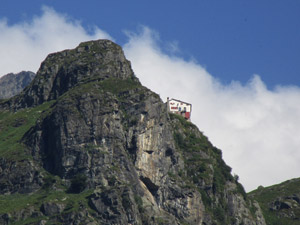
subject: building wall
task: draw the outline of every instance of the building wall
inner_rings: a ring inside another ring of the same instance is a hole
[[[191,106],[192,105],[188,104],[174,100],[172,99],[173,100],[169,100],[169,108],[170,112],[174,112],[178,111],[180,112],[182,111],[191,112]]]
[[[184,117],[188,120],[190,121],[191,113],[191,104],[186,103],[172,99],[170,100],[168,100],[168,109],[170,112],[178,114]]]

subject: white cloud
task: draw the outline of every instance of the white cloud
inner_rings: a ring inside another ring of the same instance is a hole
[[[175,56],[172,52],[180,51],[176,42],[167,43],[163,49],[169,50],[167,55],[159,46],[159,34],[145,27],[137,34],[128,32],[129,40],[124,49],[127,56],[132,62],[133,69],[143,84],[159,94],[165,101],[167,96],[193,103],[192,121],[208,136],[212,143],[223,150],[223,155],[227,164],[239,175],[241,182],[245,185],[247,190],[251,190],[260,185],[269,185],[283,181],[290,178],[299,177],[300,165],[300,137],[300,104],[298,104],[300,97],[300,87],[285,87],[279,86],[273,91],[268,90],[258,75],[254,75],[245,86],[234,80],[230,85],[223,85],[211,75],[200,65],[193,60],[188,61]],[[0,75],[25,70],[37,71],[40,64],[49,53],[77,46],[79,42],[101,38],[112,39],[108,34],[96,27],[91,33],[87,32],[78,21],[69,18],[65,15],[59,14],[50,8],[44,7],[42,15],[34,18],[29,22],[8,25],[5,19],[0,19]]]
[[[72,20],[65,15],[58,13],[51,8],[47,7],[43,7],[43,11],[42,16],[35,17],[29,22],[24,22],[11,25],[8,24],[6,19],[0,19],[0,60],[0,76],[4,75],[11,72],[19,72],[23,70],[29,70],[35,72],[38,70],[39,65],[49,53],[75,47],[81,42],[93,39],[98,39],[103,38],[108,39],[112,39],[108,34],[96,27],[92,31],[92,33],[88,33],[81,25],[79,21]]]
[[[223,85],[211,75],[198,63],[173,56],[165,54],[158,46],[159,37],[156,33],[145,27],[143,31],[137,34],[130,34],[128,43],[124,46],[127,57],[132,61],[133,69],[143,84],[158,93],[164,101],[168,96],[193,103],[192,121],[208,136],[212,143],[223,150],[223,156],[227,164],[233,168],[233,172],[240,176],[240,180],[245,186],[248,191],[254,189],[260,185],[270,185],[299,176],[300,166],[299,162],[300,158],[300,104],[298,104],[300,97],[300,89],[296,87],[278,87],[273,91],[268,90],[259,75],[254,75],[245,86],[236,81],[228,85]]]

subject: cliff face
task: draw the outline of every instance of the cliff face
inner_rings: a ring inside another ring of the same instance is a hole
[[[0,191],[2,195],[0,200],[5,206],[0,208],[0,223],[5,224],[23,220],[25,224],[42,224],[49,223],[77,224],[265,224],[258,205],[248,199],[242,187],[230,173],[230,168],[223,162],[221,151],[213,146],[193,124],[176,115],[168,114],[166,105],[160,100],[159,96],[140,84],[119,46],[107,40],[100,40],[80,44],[77,48],[49,55],[43,63],[34,80],[21,94],[1,104],[0,124],[1,130],[0,137],[3,141],[0,145]]]
[[[26,86],[30,84],[30,83],[33,79],[35,75],[33,72],[26,71],[22,71],[21,73],[15,74],[11,73],[4,76],[0,78],[0,99],[6,99],[14,96],[20,93]]]
[[[257,189],[248,194],[251,199],[258,201],[262,208],[262,210],[268,224],[273,225],[282,224],[293,225],[300,224],[300,179],[299,178],[295,179],[292,179],[279,184],[268,187],[263,187],[261,186]]]

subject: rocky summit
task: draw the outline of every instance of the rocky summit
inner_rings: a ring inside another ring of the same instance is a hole
[[[27,86],[28,86],[33,79],[35,75],[33,72],[27,71],[23,71],[21,72],[16,74],[12,73],[10,73],[0,78],[0,99],[6,99],[14,96],[18,94]]]
[[[131,68],[130,62],[126,59],[120,46],[108,40],[100,40],[81,43],[77,48],[52,54],[45,59],[31,84],[20,94],[10,99],[1,102],[0,111],[0,224],[162,224],[241,225],[262,225],[266,224],[257,202],[248,198],[237,178],[231,175],[231,168],[224,163],[221,150],[214,147],[195,125],[178,115],[168,113],[166,104],[161,101],[160,96],[141,85]]]

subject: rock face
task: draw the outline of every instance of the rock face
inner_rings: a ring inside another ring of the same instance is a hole
[[[237,224],[265,224],[258,205],[248,199],[241,184],[232,177],[230,168],[223,162],[221,151],[213,146],[195,125],[176,115],[168,114],[166,106],[156,94],[140,84],[119,46],[108,40],[100,40],[80,44],[77,48],[49,55],[43,63],[34,80],[21,94],[1,104],[2,117],[7,119],[0,121],[0,127],[12,133],[9,137],[0,133],[4,147],[13,141],[18,143],[15,148],[11,147],[0,153],[1,160],[0,192],[6,195],[1,200],[9,205],[0,211],[0,220],[6,225],[21,218],[41,224],[45,223],[80,224]],[[16,207],[10,206],[20,193],[31,193],[30,197],[22,195],[23,201]],[[24,215],[25,204],[33,208]]]
[[[35,76],[36,75],[32,72],[26,71],[22,71],[21,73],[15,74],[11,73],[4,76],[0,78],[0,99],[6,99],[14,96],[18,94],[27,86],[28,86]]]
[[[300,224],[300,179],[293,179],[279,184],[264,188],[265,187],[260,187],[254,191],[249,194],[250,198],[258,201],[261,206],[267,222],[267,224],[273,225],[278,224],[289,224],[293,225]]]

